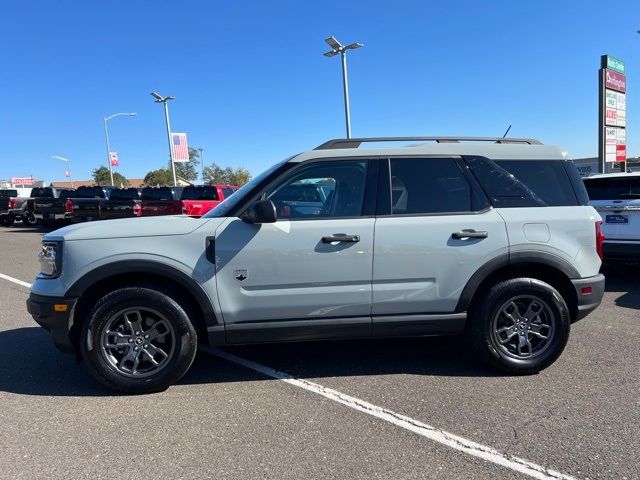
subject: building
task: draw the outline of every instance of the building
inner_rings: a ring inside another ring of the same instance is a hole
[[[576,165],[580,173],[580,175],[584,177],[598,173],[598,157],[590,157],[584,158],[573,159],[573,161]],[[640,157],[632,157],[627,159],[627,171],[640,171]],[[620,164],[614,164],[613,172],[620,172]]]
[[[60,188],[72,188],[72,183],[74,188],[82,186],[94,186],[98,184],[93,180],[74,180],[73,182],[67,181],[61,181],[51,182],[50,186]],[[143,186],[144,179],[128,179],[129,184],[130,182],[130,187],[139,188]]]

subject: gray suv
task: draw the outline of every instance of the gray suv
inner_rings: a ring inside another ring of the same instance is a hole
[[[599,273],[601,245],[600,216],[588,203],[587,193],[575,167],[563,150],[529,139],[403,137],[333,140],[270,167],[202,218],[179,216],[127,219],[67,226],[42,237],[41,270],[32,286],[27,308],[37,322],[51,332],[55,344],[64,351],[76,352],[99,382],[122,393],[162,391],[182,377],[193,362],[198,344],[211,346],[269,342],[465,334],[480,357],[501,370],[515,374],[534,373],[552,364],[566,347],[571,323],[582,318],[601,304],[605,278]],[[394,148],[360,148],[365,142],[408,142]]]

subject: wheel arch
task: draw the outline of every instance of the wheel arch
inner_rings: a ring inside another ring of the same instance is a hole
[[[201,286],[191,277],[177,268],[151,261],[139,260],[117,262],[101,266],[79,278],[66,292],[66,296],[79,299],[74,309],[72,322],[69,334],[72,343],[77,353],[82,324],[99,298],[116,289],[131,286],[157,286],[160,291],[175,292],[180,300],[186,303],[186,306],[194,316],[192,320],[200,342],[209,343],[210,332],[222,327],[215,313],[211,299]]]
[[[551,285],[561,294],[569,307],[570,317],[572,322],[576,320],[578,312],[578,301],[576,291],[571,281],[572,278],[580,278],[580,274],[573,266],[563,259],[555,255],[539,252],[517,252],[496,257],[484,265],[472,276],[463,289],[456,308],[455,312],[467,312],[475,303],[476,299],[482,295],[492,286],[502,281],[512,278],[524,277],[535,278]]]

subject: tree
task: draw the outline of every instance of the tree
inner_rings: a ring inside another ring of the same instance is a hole
[[[204,179],[206,183],[228,185],[235,185],[242,186],[251,180],[251,174],[246,168],[239,167],[234,170],[231,166],[221,167],[214,163],[204,168]]]
[[[99,185],[111,185],[110,170],[105,166],[101,165],[101,166],[97,168],[92,171],[92,175],[95,182]],[[114,185],[120,187],[126,187],[130,186],[130,182],[121,174],[117,172],[113,172]]]
[[[150,186],[168,186],[173,185],[173,178],[172,171],[166,168],[162,168],[157,170],[151,171],[146,174],[144,178],[144,184]]]
[[[187,181],[192,182],[196,181],[198,177],[198,170],[197,168],[200,163],[199,159],[200,155],[199,151],[194,148],[189,148],[189,162],[175,162],[175,166],[176,176],[182,179]],[[171,161],[169,161],[168,167],[171,174]]]

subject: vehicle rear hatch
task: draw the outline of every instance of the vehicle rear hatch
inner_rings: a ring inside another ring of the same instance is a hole
[[[590,204],[601,214],[603,222],[602,230],[607,240],[629,240],[640,241],[640,175],[630,175],[590,178],[585,178],[584,182],[589,194]]]

